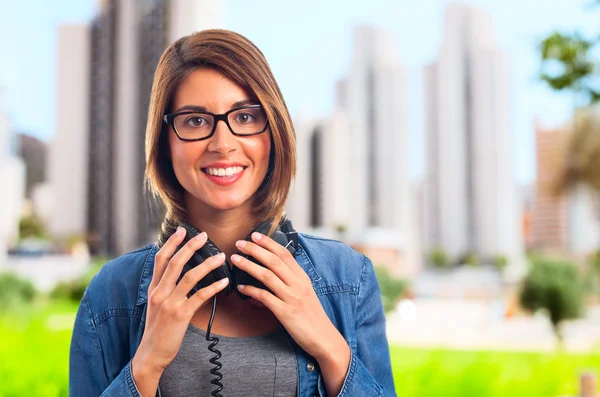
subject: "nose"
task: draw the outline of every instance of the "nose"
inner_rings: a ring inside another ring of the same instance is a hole
[[[221,154],[227,154],[232,152],[237,149],[238,142],[235,136],[231,132],[226,124],[224,120],[218,120],[215,131],[213,135],[209,140],[208,151]]]

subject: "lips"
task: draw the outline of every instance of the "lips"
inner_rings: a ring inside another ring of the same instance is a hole
[[[225,166],[216,164],[212,164],[202,169],[202,173],[206,176],[208,180],[217,185],[222,186],[226,186],[231,185],[240,179],[243,175],[247,167],[240,165],[227,165]]]

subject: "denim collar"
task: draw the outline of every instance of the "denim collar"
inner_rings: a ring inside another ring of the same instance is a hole
[[[158,251],[158,247],[156,243],[154,243],[147,246],[142,249],[148,251],[145,258],[143,268],[141,274],[138,291],[136,305],[142,305],[146,303],[148,299],[148,289],[153,275],[154,261],[155,256]],[[303,247],[303,246],[300,242],[298,248],[295,254],[295,258],[297,262],[307,274],[313,284],[317,282],[321,279],[310,258]]]

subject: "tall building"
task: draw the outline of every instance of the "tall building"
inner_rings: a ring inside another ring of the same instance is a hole
[[[522,242],[516,195],[517,191],[513,180],[510,141],[510,79],[508,55],[497,47],[494,38],[491,15],[471,5],[453,4],[447,7],[445,14],[444,40],[439,51],[437,61],[424,69],[424,83],[427,113],[425,122],[427,175],[426,198],[426,214],[424,244],[427,250],[441,248],[454,259],[468,253],[475,253],[486,261],[500,254],[517,263],[522,257]]]
[[[92,150],[89,157],[89,190],[88,235],[93,253],[120,254],[152,241],[156,238],[160,219],[159,209],[144,192],[144,179],[145,157],[144,150],[145,130],[151,87],[156,66],[163,51],[175,39],[192,32],[220,26],[223,1],[149,0],[106,0],[101,2],[100,13],[92,23],[91,54],[91,108],[89,145]]]
[[[352,183],[350,196],[351,216],[348,223],[349,229],[359,232],[369,227],[379,227],[399,230],[403,233],[409,233],[410,199],[410,187],[408,173],[406,117],[404,93],[405,89],[404,77],[405,73],[396,58],[394,40],[388,32],[368,26],[358,26],[354,33],[354,54],[347,78],[336,86],[337,108],[347,112],[350,129],[349,134]]]
[[[292,186],[286,210],[288,215],[298,230],[319,229],[321,233],[331,233],[347,229],[351,218],[350,205],[352,177],[350,170],[350,151],[348,118],[346,114],[338,111],[327,118],[311,122],[300,118],[296,123],[298,170],[297,176]]]
[[[298,225],[306,225],[309,231],[326,237],[341,238],[387,267],[395,274],[412,274],[420,265],[416,220],[412,208],[413,190],[409,182],[405,100],[405,73],[395,57],[394,41],[388,32],[368,26],[358,26],[354,32],[354,53],[347,77],[335,85],[336,111],[329,117],[315,122],[301,116],[295,122],[297,142],[298,172],[287,207],[288,213]]]
[[[7,258],[7,249],[10,244],[15,242],[18,237],[18,229],[22,206],[25,196],[25,166],[23,161],[15,155],[14,136],[3,100],[3,93],[0,86],[0,185],[5,190],[0,197],[0,267],[4,265]]]
[[[91,47],[90,90],[88,94],[90,99],[90,109],[88,141],[89,153],[87,166],[89,174],[87,200],[88,204],[86,232],[92,254],[109,255],[115,253],[115,241],[113,219],[114,175],[114,157],[113,150],[114,144],[113,123],[115,100],[115,71],[114,64],[115,54],[117,9],[114,1],[108,0],[102,3],[98,16],[91,22]]]
[[[561,166],[568,140],[568,132],[564,129],[544,129],[536,123],[536,166],[537,176],[532,209],[531,224],[531,244],[534,249],[547,249],[564,250],[568,249],[568,198],[566,194],[556,194],[553,190],[553,185]]]
[[[84,234],[86,226],[88,183],[88,144],[87,140],[90,109],[89,85],[90,79],[90,46],[89,27],[85,25],[61,25],[58,32],[58,42],[56,132],[49,145],[48,168],[48,178],[51,188],[52,201],[55,203],[48,227],[53,236],[63,238]]]
[[[28,198],[31,198],[35,186],[46,181],[47,144],[39,139],[35,137],[25,134],[17,134],[17,145],[19,157],[22,158],[26,166],[26,194]]]
[[[308,230],[311,226],[311,211],[312,171],[311,147],[312,138],[317,122],[305,115],[300,115],[294,118],[294,125],[296,140],[297,172],[293,182],[292,182],[286,206],[286,214],[292,221],[296,230]]]
[[[570,253],[578,255],[586,255],[598,249],[598,241],[600,241],[600,211],[596,197],[589,190],[582,186],[568,193],[558,193],[554,191],[553,185],[564,164],[571,131],[569,127],[545,129],[537,122],[536,127],[536,158],[537,172],[531,222],[531,248],[536,250],[543,251]]]

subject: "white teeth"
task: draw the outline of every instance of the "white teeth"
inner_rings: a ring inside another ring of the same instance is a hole
[[[216,176],[232,176],[237,174],[241,172],[245,168],[238,166],[237,167],[219,168],[209,168],[205,169],[206,172],[211,175]]]

